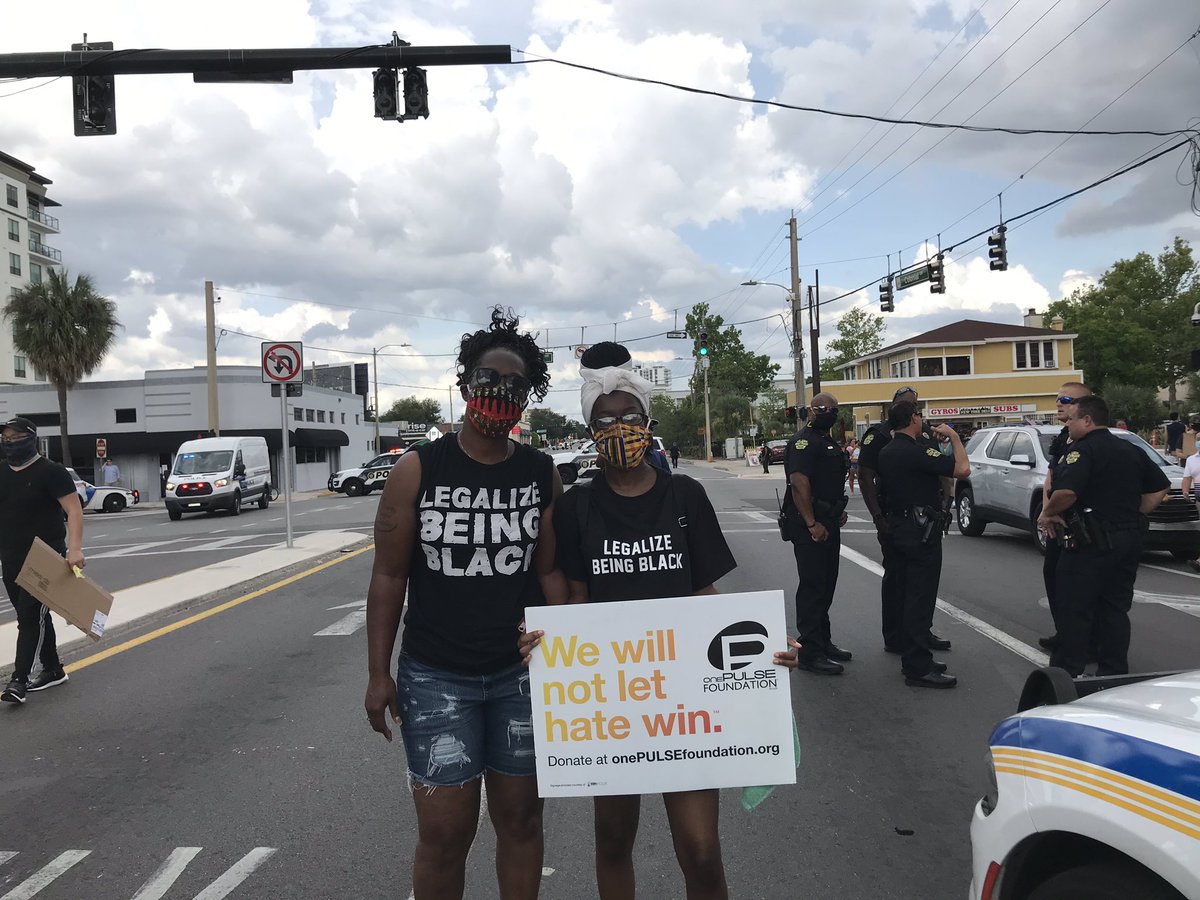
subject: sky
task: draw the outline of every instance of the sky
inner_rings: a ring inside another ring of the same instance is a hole
[[[24,5],[5,0],[0,8],[0,54],[63,50],[83,37],[125,48],[357,47],[389,42],[393,31],[414,45],[499,44],[515,47],[512,65],[429,68],[429,119],[400,123],[374,119],[370,69],[296,73],[293,85],[195,84],[189,75],[117,76],[117,136],[74,137],[69,78],[0,82],[0,148],[50,177],[62,233],[49,238],[71,272],[87,272],[117,305],[122,328],[115,348],[93,379],[138,378],[145,369],[197,366],[205,361],[203,282],[216,284],[219,364],[257,365],[260,341],[302,340],[308,364],[368,361],[378,349],[381,407],[405,395],[437,398],[447,412],[459,338],[485,323],[494,304],[514,309],[543,346],[556,348],[547,407],[578,418],[577,345],[617,338],[643,363],[669,365],[681,383],[692,373],[691,343],[663,338],[700,301],[741,330],[745,346],[792,370],[783,318],[790,279],[787,219],[797,217],[802,294],[820,277],[822,339],[836,336],[836,320],[855,304],[878,310],[878,280],[946,247],[946,294],[920,286],[897,293],[884,340],[890,343],[965,317],[1010,323],[1094,280],[1116,260],[1160,250],[1177,236],[1200,241],[1182,149],[1086,194],[1009,226],[1009,271],[989,271],[983,233],[1007,219],[1084,186],[1176,141],[1161,137],[1008,135],[889,125],[741,102],[624,80],[541,61],[556,59],[748,98],[880,116],[1012,128],[1172,131],[1196,125],[1200,16],[1193,0],[922,0],[577,0],[275,1],[265,4],[212,0],[200,7],[131,0],[119,4],[56,0]]]

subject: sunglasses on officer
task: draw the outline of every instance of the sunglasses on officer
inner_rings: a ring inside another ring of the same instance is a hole
[[[531,382],[526,376],[515,373],[501,375],[497,370],[487,367],[478,367],[472,372],[468,383],[470,388],[494,388],[503,384],[513,395],[528,396],[531,389]]]
[[[835,404],[831,405],[811,405],[810,408],[813,413],[820,414],[831,413],[829,412],[837,413],[839,410],[839,406]]]
[[[1068,395],[1061,395],[1057,397],[1055,403],[1063,405],[1069,405],[1077,403],[1080,398],[1075,398]]]

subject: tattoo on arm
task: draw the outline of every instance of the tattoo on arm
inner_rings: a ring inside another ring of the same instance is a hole
[[[375,526],[376,531],[387,533],[393,531],[398,527],[399,521],[399,515],[394,505],[389,503],[385,504],[381,502],[377,515]]]

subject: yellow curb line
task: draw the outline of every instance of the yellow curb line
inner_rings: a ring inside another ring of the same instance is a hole
[[[205,611],[147,633],[65,666],[67,672],[72,673],[200,621],[291,584],[362,554],[375,548],[373,543],[262,588],[228,601]]]

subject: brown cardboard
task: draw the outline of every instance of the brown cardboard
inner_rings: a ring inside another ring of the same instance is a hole
[[[76,576],[64,558],[40,539],[36,539],[17,578],[17,584],[71,624],[83,631],[93,642],[102,638],[114,597],[89,578]]]

